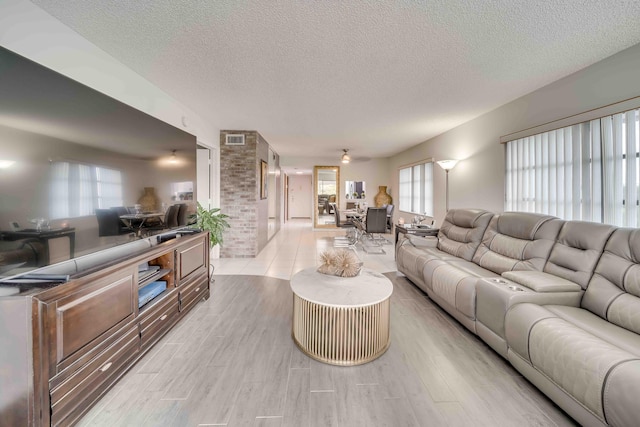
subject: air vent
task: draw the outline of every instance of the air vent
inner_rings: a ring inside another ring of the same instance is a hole
[[[243,134],[230,134],[226,135],[226,145],[245,145],[245,135]]]

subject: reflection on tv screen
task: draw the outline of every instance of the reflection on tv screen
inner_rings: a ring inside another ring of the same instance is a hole
[[[0,47],[0,180],[0,277],[13,275],[146,237],[187,224],[195,209],[194,197],[196,181],[196,137]]]

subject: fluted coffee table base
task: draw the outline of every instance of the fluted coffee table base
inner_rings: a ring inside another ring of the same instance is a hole
[[[320,274],[312,268],[301,272],[292,278],[293,302],[293,313],[292,336],[298,347],[308,356],[325,363],[344,366],[358,365],[374,360],[385,352],[390,344],[390,307],[389,300],[392,290],[391,282],[385,277],[372,271],[363,271],[360,276],[353,278],[342,278]]]

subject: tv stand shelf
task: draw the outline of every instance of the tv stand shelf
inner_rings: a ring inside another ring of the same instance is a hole
[[[21,297],[0,298],[0,313],[10,321],[0,324],[0,348],[9,349],[0,354],[0,378],[4,392],[0,398],[0,419],[12,425],[37,426],[74,425],[95,403],[129,369],[198,302],[209,297],[209,237],[207,233],[198,233],[158,244],[145,251],[133,253],[129,259],[105,263],[103,268],[92,269],[87,274],[74,276],[68,282]],[[160,280],[166,282],[166,289],[139,308],[138,293],[143,287]],[[139,265],[147,266],[157,271],[145,276]],[[5,402],[3,396],[12,396],[12,402]]]
[[[146,277],[142,280],[139,280],[138,284],[138,288],[142,288],[147,285],[153,282],[161,279],[166,275],[172,272],[172,269],[160,269],[155,273],[151,275]]]

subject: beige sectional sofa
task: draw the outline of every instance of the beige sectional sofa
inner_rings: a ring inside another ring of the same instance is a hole
[[[517,212],[493,213],[475,209],[456,209],[448,212],[437,237],[421,237],[413,235],[400,235],[396,247],[397,268],[444,309],[482,339],[582,425],[640,426],[640,405],[635,403],[640,393],[640,230],[579,221],[564,221],[552,216]]]

